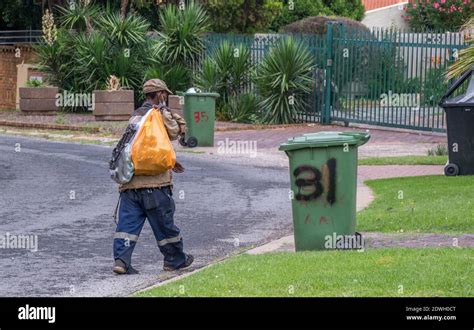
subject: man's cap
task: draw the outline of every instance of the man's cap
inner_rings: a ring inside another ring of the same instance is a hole
[[[153,79],[146,81],[143,87],[143,91],[145,95],[146,94],[161,91],[166,91],[170,94],[173,94],[169,88],[167,86],[165,82],[159,79]]]

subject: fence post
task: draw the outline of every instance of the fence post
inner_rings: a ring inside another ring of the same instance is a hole
[[[333,55],[333,22],[327,22],[326,45],[326,59],[325,82],[325,98],[323,114],[321,119],[323,124],[331,124],[331,83],[332,77]]]

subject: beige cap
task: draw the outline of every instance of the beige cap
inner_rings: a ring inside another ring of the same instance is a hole
[[[159,79],[153,79],[146,81],[143,87],[143,91],[145,95],[146,94],[159,91],[166,91],[171,94],[174,94],[169,89],[164,81],[163,81]]]

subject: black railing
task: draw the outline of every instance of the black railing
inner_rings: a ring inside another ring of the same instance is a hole
[[[29,44],[35,44],[40,42],[43,34],[41,30],[19,30],[13,31],[0,31],[0,45],[6,45]]]

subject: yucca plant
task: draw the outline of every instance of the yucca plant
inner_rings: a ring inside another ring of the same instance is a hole
[[[109,66],[111,62],[110,43],[106,37],[99,32],[94,31],[92,34],[79,34],[73,37],[75,53],[71,69],[71,73],[78,77],[82,77],[84,85],[80,88],[84,92],[92,92],[93,90],[102,89],[106,83],[105,80],[110,74]]]
[[[217,113],[220,118],[226,120],[233,120],[233,114],[237,113],[231,110],[238,104],[234,99],[230,105],[230,99],[246,92],[253,70],[249,48],[242,44],[232,44],[228,41],[224,41],[203,62],[200,70],[196,76],[195,81],[195,85],[205,91],[220,93],[220,97],[217,101]]]
[[[97,24],[101,31],[107,34],[110,40],[114,43],[116,43],[121,46],[125,46],[129,47],[138,44],[143,44],[146,40],[146,34],[150,26],[148,22],[143,18],[139,16],[130,14],[123,19],[119,13],[107,13],[98,20]]]
[[[216,62],[212,57],[205,58],[199,71],[194,80],[194,84],[198,87],[203,91],[208,92],[217,92],[221,89],[223,84],[223,80]]]
[[[196,82],[197,86],[206,91],[218,92],[222,99],[225,103],[230,97],[244,92],[249,82],[249,79],[253,69],[250,57],[250,50],[242,44],[234,45],[227,41],[224,41],[217,47],[211,55],[203,61],[201,69],[196,78]]]
[[[179,64],[171,67],[160,65],[148,70],[145,76],[145,80],[157,78],[164,80],[167,84],[168,88],[174,93],[178,91],[185,91],[188,87],[189,89],[191,77],[190,72],[187,68]]]
[[[123,88],[135,90],[135,97],[137,102],[142,96],[141,89],[145,74],[149,67],[157,66],[157,60],[153,55],[153,49],[155,41],[147,36],[149,25],[143,18],[132,14],[122,19],[118,13],[106,13],[105,15],[92,21],[92,30],[80,30],[74,31],[70,30],[70,22],[63,20],[63,24],[68,24],[58,29],[56,41],[52,43],[43,43],[37,46],[38,60],[45,72],[49,73],[54,84],[64,90],[77,93],[89,93],[95,90],[105,89],[108,78],[112,75],[116,76]]]
[[[279,40],[266,56],[257,68],[255,78],[255,82],[262,98],[259,103],[263,116],[263,122],[270,124],[285,124],[294,122],[294,118],[297,113],[303,111],[307,104],[304,99],[304,96],[311,92],[311,88],[313,81],[311,72],[314,65],[313,59],[306,45],[289,36]]]
[[[64,28],[69,29],[75,29],[81,31],[92,30],[91,20],[97,18],[100,12],[100,7],[96,5],[81,1],[78,3],[74,3],[74,5],[66,6],[57,6],[58,10],[61,16],[61,23]]]
[[[460,50],[458,60],[451,65],[448,69],[446,75],[446,79],[449,80],[453,78],[458,77],[468,70],[474,67],[474,16],[472,16],[463,26],[460,30],[465,32],[467,37],[466,41],[469,46],[470,47]]]
[[[171,5],[166,6],[160,14],[161,31],[158,32],[159,40],[156,50],[163,63],[176,64],[181,64],[185,66],[190,67],[192,63],[197,61],[204,48],[202,36],[209,28],[208,18],[205,11],[200,5],[190,1],[182,11],[175,6]]]
[[[256,111],[257,101],[255,95],[251,94],[243,94],[230,97],[224,105],[223,103],[221,110],[218,114],[220,119],[225,120],[244,123],[253,123],[258,122],[259,118],[258,114]]]

